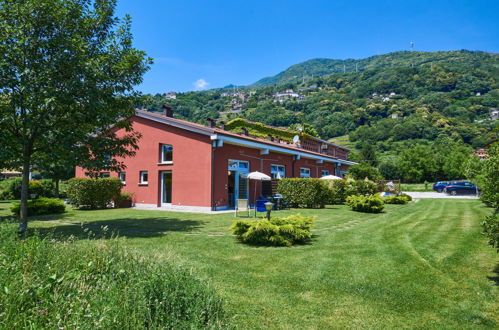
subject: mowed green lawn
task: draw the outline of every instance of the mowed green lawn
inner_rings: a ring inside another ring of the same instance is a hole
[[[433,183],[428,183],[426,187],[424,183],[414,184],[402,183],[401,186],[401,191],[404,192],[432,192],[433,190]]]
[[[344,206],[333,206],[320,210],[296,210],[275,212],[280,215],[296,213],[317,215],[312,244],[288,248],[252,247],[238,243],[230,233],[229,227],[233,219],[233,214],[207,215],[153,211],[127,210],[71,211],[62,216],[50,216],[31,222],[31,226],[44,232],[53,230],[62,235],[74,235],[84,239],[88,230],[99,234],[103,225],[127,238],[126,244],[141,251],[144,255],[162,262],[173,260],[192,270],[195,275],[209,281],[226,301],[226,308],[238,328],[408,328],[495,328],[499,327],[497,274],[492,272],[497,263],[497,255],[481,234],[480,217],[491,212],[476,200],[434,200],[426,199],[406,205],[388,205],[385,213],[376,215],[352,212]],[[95,244],[88,240],[82,239],[74,244]],[[5,212],[5,204],[0,204],[0,214]]]

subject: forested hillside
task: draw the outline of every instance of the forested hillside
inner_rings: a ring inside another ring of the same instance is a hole
[[[451,62],[456,65],[477,67],[483,65],[487,66],[486,61],[493,60],[494,56],[484,53],[475,53],[476,56],[471,56],[470,52],[464,51],[458,51],[444,52],[446,51],[432,52],[400,51],[381,55],[377,55],[362,59],[349,59],[343,60],[322,58],[309,60],[292,66],[280,73],[274,76],[264,78],[249,86],[250,87],[263,87],[277,84],[301,82],[305,79],[336,73],[357,72],[388,67],[411,66],[415,66],[431,64],[445,64]]]
[[[321,59],[301,63],[272,78],[256,84],[264,85],[273,81],[287,83],[256,88],[226,89],[177,94],[177,100],[166,100],[164,95],[146,95],[143,106],[157,112],[162,104],[171,104],[176,110],[176,116],[203,123],[209,117],[225,120],[239,117],[276,126],[286,127],[298,123],[310,123],[324,140],[347,135],[355,147],[360,149],[365,142],[373,145],[381,163],[401,163],[409,149],[418,154],[427,156],[426,161],[420,161],[422,167],[431,166],[403,176],[408,181],[417,181],[450,178],[456,178],[463,175],[463,168],[453,173],[445,173],[443,164],[429,164],[428,157],[432,158],[437,153],[444,157],[452,150],[457,150],[464,154],[469,154],[472,148],[480,148],[497,139],[497,133],[494,129],[499,121],[490,119],[491,111],[499,107],[499,55],[481,52],[456,51],[431,53],[415,52],[397,52],[355,61],[351,60],[341,61]],[[292,77],[304,72],[339,72],[297,82]],[[343,66],[349,63],[347,72],[343,74]],[[418,160],[406,160],[413,163]],[[401,176],[399,172],[392,176]]]

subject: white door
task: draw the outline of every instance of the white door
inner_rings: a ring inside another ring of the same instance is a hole
[[[170,171],[162,171],[160,175],[161,181],[160,179],[161,189],[161,206],[169,206],[171,205],[172,197],[172,172]]]

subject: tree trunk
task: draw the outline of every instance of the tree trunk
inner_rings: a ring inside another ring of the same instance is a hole
[[[19,233],[23,233],[27,230],[28,224],[27,218],[28,216],[28,209],[27,205],[28,199],[29,177],[30,171],[30,157],[29,153],[25,153],[23,161],[22,177],[21,196],[20,210],[19,225]]]

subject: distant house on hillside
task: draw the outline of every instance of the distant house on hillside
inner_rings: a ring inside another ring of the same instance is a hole
[[[312,84],[314,85],[310,85],[306,87],[302,87],[297,90],[302,91],[303,91],[311,89],[314,89],[318,87],[316,84]]]
[[[176,92],[172,92],[174,91],[170,92],[169,92],[165,94],[165,98],[168,100],[175,100],[176,98]]]
[[[487,159],[488,157],[488,153],[485,149],[481,148],[482,149],[478,149],[474,151],[475,155],[479,157],[481,159]]]
[[[20,177],[22,176],[22,173],[18,171],[11,170],[5,169],[0,169],[0,179],[7,179],[11,178]]]
[[[476,120],[474,121],[478,123],[479,123],[490,120],[498,120],[499,118],[499,110],[497,109],[491,109],[489,113],[489,117],[484,119]]]
[[[293,90],[289,89],[284,92],[277,93],[273,94],[274,100],[274,102],[281,102],[281,103],[287,100],[294,99],[300,99],[300,100],[304,99],[304,96],[300,94],[293,92]]]

